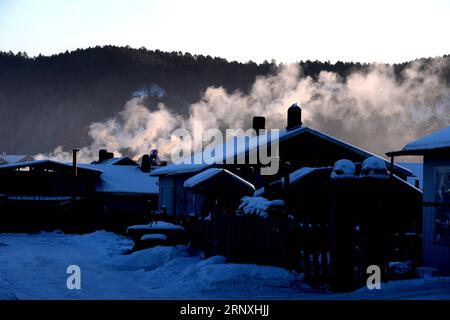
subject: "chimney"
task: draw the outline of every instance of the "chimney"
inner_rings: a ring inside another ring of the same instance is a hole
[[[73,160],[73,171],[74,177],[77,177],[77,152],[80,150],[75,148],[75,149],[72,150]]]
[[[282,163],[282,172],[284,180],[284,185],[282,186],[286,189],[288,189],[290,185],[291,163],[286,161]]]
[[[301,127],[302,126],[301,115],[301,109],[296,102],[288,109],[287,124],[286,130],[290,130]]]
[[[99,155],[98,162],[100,163],[106,160],[108,156],[108,153],[106,149],[100,149],[99,151]]]
[[[158,150],[156,149],[151,150],[149,157],[150,165],[151,166],[155,166],[159,164]]]
[[[151,166],[151,159],[149,155],[146,154],[142,156],[141,163],[141,171],[144,172],[150,172]]]
[[[416,179],[415,182],[415,186],[418,190],[420,187],[420,180]]]
[[[259,135],[261,130],[264,130],[265,128],[265,117],[259,116],[254,116],[253,119],[253,128],[256,132],[257,135]]]

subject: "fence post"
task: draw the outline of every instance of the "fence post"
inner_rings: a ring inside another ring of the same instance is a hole
[[[390,179],[386,172],[386,176],[368,175],[362,175],[360,180],[362,197],[361,198],[361,232],[363,237],[361,245],[363,252],[363,259],[362,268],[364,272],[368,266],[373,265],[379,266],[381,270],[381,278],[384,282],[387,278],[387,259],[389,252],[389,238],[391,233],[389,227],[391,224],[389,220],[389,215],[385,214],[392,208],[388,208],[386,200],[390,189]]]
[[[331,243],[330,258],[331,262],[330,279],[330,289],[335,292],[343,292],[355,290],[355,269],[356,265],[355,260],[356,249],[355,236],[355,219],[358,207],[356,201],[358,186],[358,180],[355,175],[355,166],[350,160],[339,160],[335,165],[331,178],[332,209],[331,210]]]

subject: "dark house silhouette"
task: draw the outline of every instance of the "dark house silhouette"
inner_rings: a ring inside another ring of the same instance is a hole
[[[232,158],[236,159],[242,157],[249,158],[249,154],[259,148],[269,148],[273,141],[270,136],[264,143],[260,143],[257,136],[249,137],[238,137],[230,144],[225,143],[214,148],[218,150],[223,150],[224,160],[219,163],[172,164],[152,171],[150,175],[159,177],[159,207],[167,210],[168,214],[173,216],[202,215],[207,215],[209,206],[204,207],[203,204],[213,202],[202,195],[184,187],[184,182],[210,168],[223,168],[245,180],[257,189],[276,181],[294,171],[306,167],[328,167],[333,166],[335,162],[341,159],[348,159],[357,163],[362,163],[366,158],[374,156],[381,158],[369,152],[314,129],[302,126],[300,108],[294,104],[288,111],[287,128],[279,132],[279,169],[276,175],[261,175],[261,164],[227,164],[227,159]],[[413,174],[408,170],[395,164],[390,168],[389,162],[383,159],[390,171],[401,179],[405,179]],[[236,198],[247,194],[246,193],[236,194]],[[259,127],[254,127],[256,131],[264,129]],[[256,121],[256,125],[260,125],[263,121]],[[241,149],[238,145],[245,146]],[[223,194],[221,190],[217,193]],[[194,154],[193,159],[197,158]]]
[[[124,233],[128,225],[149,222],[151,210],[157,210],[158,192],[158,181],[134,161],[127,157],[115,158],[110,155],[91,164],[73,163],[65,163],[48,160],[42,160],[0,165],[0,228],[5,231],[27,231],[60,229],[70,232],[84,232],[102,228]]]

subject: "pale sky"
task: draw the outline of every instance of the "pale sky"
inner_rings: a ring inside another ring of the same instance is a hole
[[[450,54],[450,0],[365,0],[314,0],[310,1],[288,0],[260,1],[244,0],[121,0],[0,0],[0,51],[26,51],[31,57],[40,53],[47,55],[75,49],[107,44],[173,51],[178,51],[224,57],[230,60],[246,61],[251,60],[258,62],[275,59],[279,62],[293,62],[303,60],[379,62],[400,62],[417,58]]]

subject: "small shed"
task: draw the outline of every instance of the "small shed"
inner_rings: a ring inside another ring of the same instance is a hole
[[[423,262],[425,266],[436,268],[439,274],[450,274],[450,126],[432,133],[406,145],[400,150],[387,153],[393,159],[398,156],[423,156]]]
[[[187,189],[194,194],[198,194],[201,195],[202,201],[198,203],[196,215],[206,215],[213,211],[223,211],[228,212],[236,209],[240,200],[243,196],[251,195],[255,189],[252,184],[233,173],[223,168],[210,168],[191,177],[184,182],[183,187]]]

